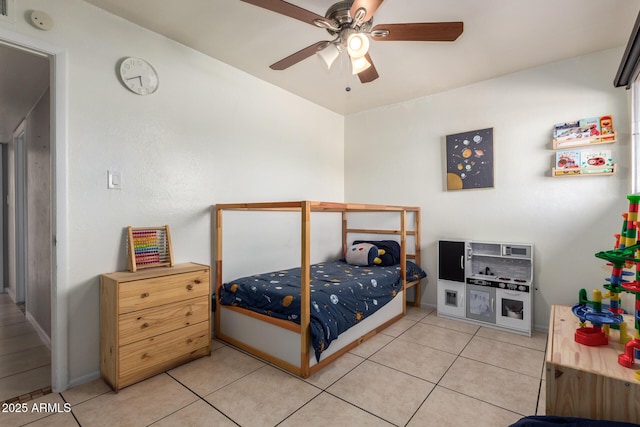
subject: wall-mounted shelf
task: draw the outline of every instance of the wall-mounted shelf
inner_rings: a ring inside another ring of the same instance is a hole
[[[614,130],[612,115],[602,115],[604,116],[593,117],[559,123],[554,126],[552,145],[555,152],[554,166],[551,171],[551,177],[601,176],[614,175],[616,171],[616,166],[613,161],[612,151],[610,147],[584,148],[606,144],[614,144],[617,140],[617,134]]]
[[[567,139],[561,140],[553,139],[553,149],[563,149],[570,148],[591,146],[595,145],[615,143],[617,140],[617,132],[613,132],[612,134],[608,134],[591,137],[583,138],[571,139]]]
[[[597,176],[613,175],[616,173],[617,165],[615,164],[610,167],[602,168],[604,167],[595,167],[573,168],[564,170],[560,169],[552,168],[552,175],[554,178],[563,177],[574,177]],[[607,172],[603,172],[603,169],[610,169],[611,171]]]

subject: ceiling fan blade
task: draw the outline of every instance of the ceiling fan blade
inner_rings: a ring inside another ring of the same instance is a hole
[[[270,68],[274,70],[282,70],[286,69],[307,58],[313,55],[325,47],[331,42],[327,41],[320,41],[301,50],[271,65]]]
[[[378,78],[379,76],[377,71],[368,52],[364,57],[370,62],[371,66],[358,74],[359,80],[360,78],[361,83],[368,83]]]
[[[369,20],[380,6],[383,2],[383,0],[355,0],[350,10],[351,17],[354,17],[358,9],[363,8],[366,10],[366,15],[360,22],[365,22]]]
[[[307,10],[300,7],[281,0],[240,0],[289,17],[300,20],[301,21],[313,25],[315,20],[323,21],[332,27],[334,24],[324,17]]]
[[[394,24],[383,24],[375,26],[371,31],[371,37],[377,41],[454,41],[463,33],[463,22],[437,22],[435,23],[416,23]],[[375,35],[380,31],[389,31],[388,35],[384,36]]]

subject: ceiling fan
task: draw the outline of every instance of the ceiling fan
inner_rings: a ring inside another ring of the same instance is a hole
[[[463,22],[410,23],[373,25],[373,15],[385,0],[353,0],[339,1],[331,6],[323,17],[305,9],[282,0],[241,0],[246,2],[327,30],[335,39],[317,42],[271,65],[270,69],[283,70],[317,53],[325,62],[329,68],[345,48],[351,61],[353,75],[357,73],[361,83],[368,83],[379,77],[368,51],[370,38],[376,41],[454,41],[463,33]]]

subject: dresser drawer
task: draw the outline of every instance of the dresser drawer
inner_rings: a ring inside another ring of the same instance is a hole
[[[147,372],[170,361],[210,345],[209,328],[208,322],[203,322],[191,326],[139,341],[120,347],[119,366],[119,378],[134,377],[137,372]]]
[[[147,338],[198,323],[208,321],[209,317],[209,298],[205,296],[181,302],[169,304],[158,307],[120,315],[118,323],[119,341],[121,345],[126,345]]]
[[[156,277],[147,279],[120,283],[118,290],[118,300],[119,302],[118,313],[121,314],[183,300],[190,299],[201,296],[210,296],[210,280],[208,271],[207,270]]]

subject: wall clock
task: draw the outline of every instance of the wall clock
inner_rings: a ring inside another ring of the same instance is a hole
[[[157,89],[159,85],[159,81],[157,73],[153,67],[146,61],[140,58],[128,57],[122,60],[119,69],[119,75],[122,83],[126,88],[139,95],[146,95],[154,93]]]

